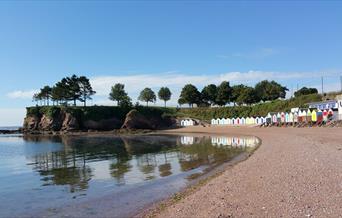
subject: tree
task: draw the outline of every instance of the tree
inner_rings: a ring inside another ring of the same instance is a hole
[[[33,96],[33,102],[34,100],[37,104],[37,106],[40,101],[41,103],[42,97],[40,91],[39,93],[35,93]]]
[[[181,98],[182,99],[181,102],[184,103],[188,103],[190,107],[193,107],[193,104],[197,104],[199,103],[201,99],[201,95],[197,88],[193,85],[192,84],[188,84],[184,86],[181,92],[179,102]]]
[[[218,86],[217,91],[216,104],[223,106],[229,103],[231,98],[232,92],[232,90],[228,81],[224,81]]]
[[[232,86],[231,102],[235,103],[234,104],[234,106],[237,102],[237,98],[238,99],[243,89],[245,89],[246,86],[242,84],[238,85],[236,85]]]
[[[244,86],[240,91],[240,93],[238,97],[237,98],[236,103],[239,105],[245,104],[249,105],[258,102],[254,88],[246,86]]]
[[[145,88],[145,89],[141,91],[138,99],[141,101],[146,102],[148,107],[148,102],[155,102],[156,100],[156,96],[154,92],[149,88]]]
[[[170,100],[171,98],[172,93],[171,92],[169,88],[167,87],[161,87],[158,93],[158,95],[159,99],[164,101],[164,107],[166,107],[166,102]]]
[[[125,97],[121,99],[118,106],[124,108],[131,108],[133,105],[131,99],[127,94]]]
[[[78,100],[82,100],[81,97],[81,93],[79,81],[79,76],[78,78],[75,74],[70,77],[67,77],[61,80],[66,84],[65,87],[67,89],[67,93],[68,93],[66,97],[68,100],[72,100],[74,102],[74,106],[76,106],[76,101]]]
[[[201,92],[201,96],[202,101],[210,105],[214,105],[216,103],[217,93],[217,86],[213,84],[211,84],[204,87]]]
[[[178,103],[181,107],[182,105],[187,103],[183,98],[179,98],[178,101]]]
[[[125,85],[123,84],[118,83],[111,87],[111,91],[109,95],[109,99],[113,101],[117,101],[117,105],[120,106],[120,104],[122,101],[126,101],[127,103],[127,100],[131,101],[127,94],[125,90],[124,91]]]
[[[285,98],[286,96],[286,91],[288,91],[288,89],[274,81],[269,82],[267,79],[256,84],[255,88],[256,94],[260,100],[265,101],[270,101],[275,100],[281,98]]]
[[[50,86],[44,86],[41,90],[40,88],[40,92],[39,95],[41,99],[43,99],[45,104],[48,105],[49,105],[49,100],[51,96],[51,90],[52,90]]]
[[[92,89],[90,82],[88,78],[84,76],[82,76],[78,78],[79,88],[80,86],[80,92],[81,100],[84,104],[84,107],[86,107],[86,102],[88,99],[92,99],[91,96],[97,93]]]
[[[294,93],[294,96],[297,97],[304,95],[314,94],[318,94],[318,90],[315,88],[310,88],[304,87]]]

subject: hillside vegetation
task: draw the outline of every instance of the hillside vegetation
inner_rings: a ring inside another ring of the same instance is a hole
[[[307,103],[311,102],[320,101],[322,100],[322,96],[318,94],[314,94],[310,95],[307,95],[294,98],[287,100],[276,100],[269,102],[257,104],[250,106],[245,106],[223,107],[201,108],[183,108],[178,111],[177,115],[181,117],[189,117],[209,121],[213,118],[234,117],[262,116],[266,116],[268,112],[288,111],[292,108],[297,107],[305,108]]]

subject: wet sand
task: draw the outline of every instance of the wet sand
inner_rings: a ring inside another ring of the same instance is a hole
[[[188,127],[180,129],[165,131],[169,133],[195,133],[228,135],[253,135],[262,139],[262,145],[250,158],[232,167],[226,168],[222,174],[214,178],[180,200],[161,209],[149,211],[146,216],[167,217],[342,217],[342,128],[262,128],[240,127]]]

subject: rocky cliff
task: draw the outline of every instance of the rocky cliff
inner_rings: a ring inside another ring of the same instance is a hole
[[[52,133],[62,133],[84,131],[106,131],[115,130],[120,128],[129,130],[144,129],[148,129],[152,130],[169,128],[175,126],[175,119],[171,116],[165,115],[165,110],[153,108],[142,108],[127,110],[128,109],[122,110],[115,107],[100,107],[78,108],[69,108],[55,107],[44,107],[28,108],[26,117],[24,118],[23,132],[29,134]]]

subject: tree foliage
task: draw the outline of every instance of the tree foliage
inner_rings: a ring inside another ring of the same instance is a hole
[[[204,87],[201,92],[201,97],[203,102],[208,104],[209,105],[214,105],[216,104],[217,92],[217,86],[215,84],[211,84]]]
[[[188,84],[183,87],[183,88],[180,95],[180,102],[189,104],[190,107],[193,107],[193,104],[199,104],[199,103],[201,99],[201,94],[195,86],[191,84]]]
[[[166,108],[166,102],[170,100],[171,98],[172,93],[171,92],[169,88],[167,87],[161,87],[158,93],[158,95],[159,99],[164,101],[164,105]]]
[[[92,98],[90,97],[96,93],[92,88],[90,82],[88,78],[84,76],[79,77],[75,75],[70,76],[72,77],[65,77],[60,81],[56,83],[53,87],[45,86],[41,89],[39,93],[34,94],[33,99],[38,102],[39,101],[44,101],[44,105],[49,105],[50,98],[54,103],[59,104],[68,104],[69,101],[73,101],[73,104],[76,105],[76,102],[79,101],[83,102],[86,107],[86,101]]]
[[[283,86],[278,83],[274,81],[271,81],[265,80],[256,84],[255,88],[256,94],[259,99],[263,101],[270,101],[275,100],[281,98],[285,98],[286,96],[286,91],[288,91],[288,89],[284,86]]]
[[[232,90],[228,81],[224,81],[217,87],[217,91],[216,104],[222,106],[223,106],[229,103],[231,99],[232,95]]]
[[[297,97],[304,95],[314,94],[318,94],[318,90],[315,88],[310,88],[304,87],[294,93],[294,96]]]
[[[120,106],[128,106],[132,105],[131,100],[131,99],[126,92],[124,88],[125,88],[125,85],[120,83],[118,83],[111,87],[111,91],[109,95],[109,99],[113,101],[117,101],[117,105]]]
[[[156,100],[156,96],[152,89],[148,88],[144,88],[146,89],[143,89],[140,93],[138,100],[145,102],[146,102],[147,105],[147,107],[149,102],[155,102]]]

